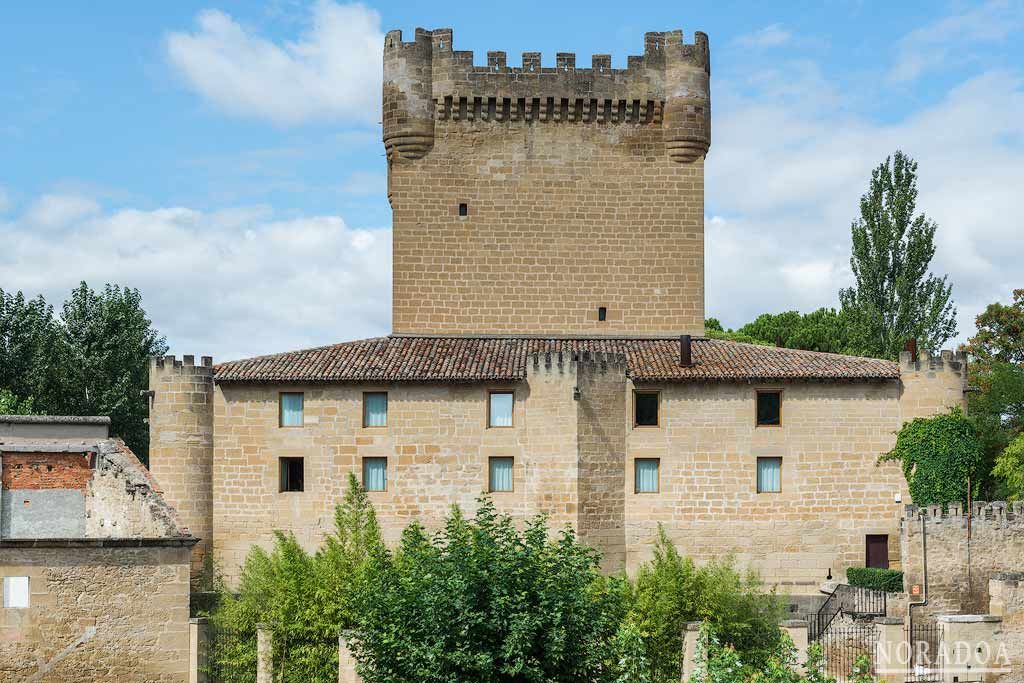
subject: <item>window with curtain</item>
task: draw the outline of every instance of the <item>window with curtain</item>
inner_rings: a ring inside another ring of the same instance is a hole
[[[511,392],[492,392],[489,397],[489,412],[488,427],[513,427],[513,414],[514,394]]]
[[[304,395],[301,393],[280,393],[280,427],[299,427],[303,426]]]
[[[757,394],[757,426],[781,426],[781,403],[782,393],[779,391],[759,391]]]
[[[757,460],[757,493],[772,493],[781,492],[781,474],[782,458],[778,457],[759,457]]]
[[[387,458],[379,457],[363,458],[363,486],[366,491],[387,491]]]
[[[489,460],[489,492],[510,492],[514,490],[513,481],[513,471],[514,459],[510,457],[491,457]]]
[[[363,410],[364,417],[363,424],[364,427],[387,427],[388,395],[386,392],[368,392],[363,394],[363,399],[364,403]]]
[[[3,578],[3,607],[10,609],[26,609],[30,607],[29,577],[25,576],[9,576]]]
[[[659,479],[660,459],[635,459],[635,493],[655,493],[659,492]]]

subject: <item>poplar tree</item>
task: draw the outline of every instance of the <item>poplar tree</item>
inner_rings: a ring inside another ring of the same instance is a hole
[[[861,343],[870,356],[896,359],[907,339],[914,338],[926,349],[936,350],[957,334],[956,310],[951,302],[952,285],[948,283],[948,276],[937,277],[928,271],[935,252],[934,238],[938,225],[921,213],[916,213],[917,189],[917,162],[898,151],[873,170],[869,189],[860,199],[860,217],[853,222],[851,266],[855,277],[855,286],[839,291],[843,309],[855,320]]]

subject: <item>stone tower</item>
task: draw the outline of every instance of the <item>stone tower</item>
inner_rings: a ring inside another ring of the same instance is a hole
[[[179,361],[173,356],[151,358],[149,378],[150,400],[150,470],[163,491],[165,500],[176,509],[184,523],[199,541],[192,552],[192,575],[194,582],[202,575],[205,559],[211,547],[213,524],[213,409],[214,370],[211,356],[202,357],[200,365],[196,365],[193,356],[186,355]]]
[[[400,30],[386,34],[384,56],[383,127],[389,167],[389,198],[393,211],[393,333],[398,334],[549,334],[654,336],[704,333],[704,158],[710,146],[709,50],[707,36],[697,32],[694,44],[684,44],[682,31],[647,33],[644,56],[630,56],[627,69],[612,69],[609,55],[594,55],[591,68],[577,68],[574,54],[558,53],[555,68],[542,68],[539,53],[524,53],[521,67],[507,67],[505,52],[488,52],[487,66],[475,66],[472,52],[454,51],[452,29],[417,30],[414,41],[403,42]]]

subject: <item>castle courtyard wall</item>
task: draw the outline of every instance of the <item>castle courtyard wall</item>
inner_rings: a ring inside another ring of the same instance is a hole
[[[841,578],[847,566],[864,564],[864,534],[889,534],[891,563],[899,564],[899,499],[907,496],[898,464],[876,465],[878,454],[890,449],[901,422],[898,383],[674,384],[643,386],[661,392],[661,427],[632,427],[631,414],[632,383],[623,377],[593,385],[593,395],[608,398],[598,408],[600,428],[588,431],[580,415],[595,412],[572,397],[577,385],[586,394],[590,385],[576,375],[576,363],[531,370],[526,382],[510,384],[252,385],[219,383],[215,394],[214,543],[220,571],[233,578],[251,544],[270,545],[272,528],[290,530],[311,550],[331,528],[334,505],[342,499],[350,471],[360,478],[362,457],[388,457],[388,491],[370,493],[386,540],[396,542],[402,529],[414,519],[436,528],[454,503],[470,511],[486,486],[489,456],[515,457],[515,492],[492,494],[498,508],[521,519],[547,511],[555,529],[569,523],[599,539],[591,542],[619,559],[605,568],[634,570],[649,557],[659,522],[682,552],[704,561],[731,553],[790,593],[814,593],[829,571]],[[486,429],[488,391],[511,389],[515,392],[515,425],[508,429]],[[755,427],[755,397],[758,388],[784,389],[782,427]],[[362,428],[362,392],[389,391],[388,428]],[[638,457],[660,458],[661,488],[657,495],[634,492],[633,460]],[[279,428],[278,397],[281,390],[305,393],[305,425],[301,428]],[[278,457],[305,457],[305,492],[279,493]],[[756,493],[756,457],[783,457],[782,492]],[[585,471],[588,456],[600,467]],[[604,444],[588,452],[587,441]],[[588,508],[581,495],[598,504]]]
[[[28,576],[31,594],[29,609],[0,608],[0,683],[39,681],[50,683],[78,683],[82,681],[137,681],[141,683],[181,683],[188,680],[190,543],[171,547],[104,547],[99,540],[48,547],[13,547],[9,541],[0,548],[0,576]]]

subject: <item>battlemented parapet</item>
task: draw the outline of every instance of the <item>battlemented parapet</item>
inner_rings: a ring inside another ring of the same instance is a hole
[[[656,126],[664,131],[665,150],[671,159],[685,164],[706,155],[710,145],[710,58],[707,35],[698,31],[693,44],[685,44],[682,31],[645,33],[645,55],[629,57],[627,69],[612,69],[610,54],[593,55],[590,68],[577,68],[575,53],[557,53],[556,67],[541,67],[541,53],[523,52],[521,67],[509,67],[504,51],[488,51],[487,66],[474,66],[474,52],[454,50],[452,29],[416,30],[414,41],[405,43],[399,30],[388,32],[384,42],[384,139],[389,157],[420,158],[431,150],[435,134],[435,121],[480,122],[570,123],[608,125],[625,124]]]
[[[919,585],[919,594],[910,596],[912,602],[927,595],[929,603],[925,611],[932,613],[973,614],[986,614],[989,607],[989,580],[999,572],[1018,571],[1024,566],[1024,502],[1001,502],[972,501],[970,514],[961,502],[922,507],[906,505],[901,522],[901,553],[907,591]],[[925,548],[927,548],[927,584],[925,580]]]
[[[902,415],[904,422],[920,417],[928,417],[947,411],[953,407],[966,408],[965,393],[967,389],[967,358],[963,353],[944,350],[936,354],[924,351],[918,354],[908,351],[901,352],[899,360],[902,386],[900,399]]]
[[[213,403],[214,371],[212,357],[204,356],[198,366],[193,355],[185,355],[179,360],[172,356],[151,358],[149,380],[150,402],[150,470],[164,492],[164,497],[177,511],[192,535],[200,539],[192,554],[192,576],[195,581],[202,572],[206,555],[210,550],[213,527]]]
[[[417,30],[414,41],[403,42],[400,30],[387,33],[384,52],[383,139],[388,158],[388,195],[393,211],[393,333],[398,334],[521,334],[674,336],[704,333],[704,158],[710,146],[709,39],[699,32],[692,44],[683,43],[682,31],[646,33],[644,55],[630,57],[626,69],[612,69],[610,55],[594,55],[588,68],[577,67],[574,53],[558,53],[555,67],[542,67],[540,53],[525,52],[521,66],[509,66],[504,52],[489,52],[486,66],[474,64],[474,53],[454,50],[452,29]]]

